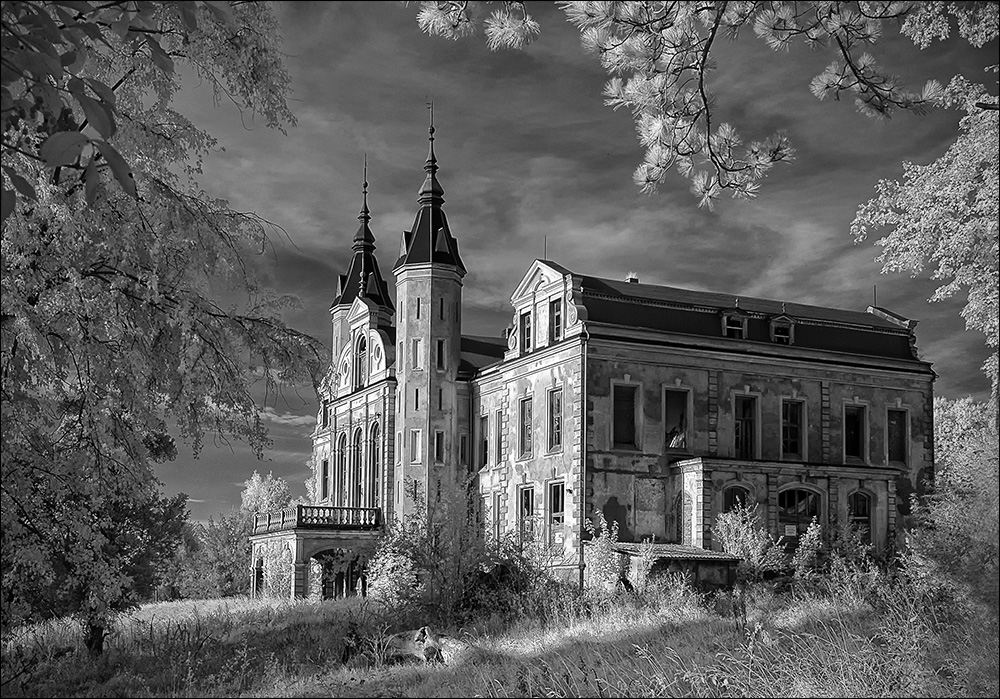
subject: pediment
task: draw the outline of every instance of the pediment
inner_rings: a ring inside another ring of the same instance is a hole
[[[511,296],[511,301],[515,306],[518,300],[529,294],[560,282],[569,271],[544,261],[535,259]]]
[[[358,297],[353,301],[348,314],[348,321],[352,326],[358,321],[369,318],[376,312],[378,307],[375,303],[368,299],[363,297]]]

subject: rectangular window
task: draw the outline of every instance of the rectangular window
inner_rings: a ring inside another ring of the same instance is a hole
[[[748,459],[756,459],[756,398],[752,396],[735,396],[735,449],[737,458]]]
[[[562,481],[549,484],[548,492],[549,516],[548,518],[549,542],[552,545],[562,545],[564,534],[563,528],[565,521],[565,485]]]
[[[410,462],[419,462],[421,458],[421,430],[417,429],[412,429],[410,432]]]
[[[665,417],[664,422],[665,438],[664,449],[686,451],[690,448],[688,433],[689,428],[687,415],[688,409],[688,390],[666,389],[664,400]]]
[[[726,337],[734,339],[744,339],[745,333],[745,326],[743,318],[736,316],[726,316],[724,328]]]
[[[792,344],[792,329],[790,325],[786,324],[775,323],[772,327],[772,341],[777,344],[790,345]]]
[[[519,533],[522,541],[528,542],[533,540],[535,528],[534,497],[534,486],[527,486],[520,489],[518,495],[518,515]]]
[[[531,312],[521,313],[520,320],[521,348],[522,353],[530,352],[532,348],[532,329]]]
[[[502,465],[504,458],[504,444],[502,436],[503,418],[503,410],[497,410],[495,414],[495,462],[497,466]]]
[[[330,403],[327,399],[322,402],[322,427],[325,428],[329,427],[330,421]]]
[[[548,392],[548,448],[550,451],[558,449],[562,446],[562,389],[555,389]]]
[[[479,426],[479,437],[481,446],[479,455],[481,468],[485,468],[488,464],[488,447],[489,443],[488,436],[488,416],[484,415],[480,417]]]
[[[412,339],[411,360],[411,367],[414,369],[421,369],[421,356],[420,352],[421,348],[421,340],[417,338]]]
[[[329,461],[327,459],[322,460],[321,479],[321,500],[326,500],[329,495]]]
[[[436,366],[438,370],[444,370],[446,366],[446,345],[445,340],[439,338],[436,342]]]
[[[636,386],[622,385],[613,385],[613,447],[618,448],[637,448],[636,432],[636,399],[637,393]]]
[[[445,436],[443,431],[437,430],[439,431],[435,431],[435,440],[434,445],[435,461],[440,462],[444,462],[445,458]]]
[[[864,406],[850,405],[844,407],[844,458],[865,460],[865,433],[866,419]]]
[[[438,394],[438,410],[442,410],[443,402],[443,389],[439,387]]]
[[[804,459],[803,443],[803,403],[799,401],[782,400],[782,458]]]
[[[501,498],[501,492],[494,492],[492,498],[492,511],[491,513],[493,529],[493,535],[494,541],[499,541],[502,533]]]
[[[557,298],[549,302],[549,340],[550,344],[562,340],[562,300]]]
[[[395,448],[395,459],[398,464],[401,459],[401,452],[403,447],[402,442],[402,435],[401,431],[396,433]]]
[[[468,466],[468,434],[462,433],[460,436],[460,463],[464,466]]]
[[[904,464],[908,463],[906,444],[907,446],[907,412],[903,410],[890,409],[887,413],[887,439],[888,459],[890,464]]]
[[[530,457],[532,452],[532,401],[530,396],[519,401],[519,457],[522,458]]]
[[[420,309],[421,305],[421,300],[418,296],[416,299],[416,311],[415,315],[416,319],[420,319],[420,315],[421,311]]]
[[[440,300],[439,298],[439,317],[441,320],[445,320],[444,300],[442,297]]]
[[[419,409],[419,388],[415,388],[414,391],[414,409],[417,410]]]

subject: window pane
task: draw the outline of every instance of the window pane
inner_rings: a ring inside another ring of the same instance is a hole
[[[498,466],[503,463],[503,446],[504,442],[502,436],[502,429],[503,411],[501,410],[496,411],[495,424],[495,447],[496,453],[495,458],[495,462]]]
[[[519,520],[521,535],[523,539],[530,539],[534,532],[534,491],[533,487],[521,488],[519,500]]]
[[[748,396],[737,396],[735,402],[735,448],[737,458],[752,459],[756,457],[755,440],[756,397]]]
[[[562,393],[561,389],[549,392],[549,450],[554,449],[561,446],[562,404],[561,406]]]
[[[888,457],[890,462],[907,463],[906,434],[906,429],[907,415],[906,411],[898,410],[889,410],[887,420],[888,433],[887,437],[888,445]]]
[[[861,406],[846,406],[845,410],[844,427],[844,448],[846,457],[864,459],[864,437],[865,409]]]
[[[866,493],[856,492],[849,497],[849,518],[852,525],[857,528],[863,539],[867,543],[871,543],[871,520],[872,516],[871,499]]]
[[[782,401],[782,451],[784,456],[802,457],[801,437],[803,404],[796,401]]]
[[[531,313],[525,313],[521,315],[521,348],[522,352],[531,352],[532,344],[531,330],[532,332]]]
[[[549,307],[550,333],[549,342],[556,342],[562,339],[562,304],[561,299],[557,299],[550,302]]]
[[[531,399],[527,398],[520,401],[519,407],[520,411],[520,446],[519,453],[521,457],[530,456],[532,449],[532,412]]]
[[[687,391],[673,390],[667,390],[665,401],[665,449],[687,449],[687,425],[686,414],[688,396]]]
[[[613,441],[615,446],[636,447],[635,403],[636,386],[629,386],[615,385],[614,389],[613,402]]]
[[[724,504],[723,511],[729,512],[736,508],[737,504],[746,506],[749,500],[749,493],[748,489],[742,486],[734,486],[727,488],[724,492]]]
[[[480,419],[480,423],[479,427],[480,431],[480,440],[481,444],[480,455],[480,467],[484,467],[488,465],[488,417],[484,415]]]

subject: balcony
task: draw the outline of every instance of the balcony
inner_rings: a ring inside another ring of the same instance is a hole
[[[338,507],[310,505],[292,505],[279,510],[255,514],[253,535],[298,529],[356,531],[376,531],[382,528],[381,508]]]

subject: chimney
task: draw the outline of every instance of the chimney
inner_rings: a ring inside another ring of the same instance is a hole
[[[639,283],[639,278],[637,274],[633,271],[629,271],[626,276],[625,281],[632,283]]]

